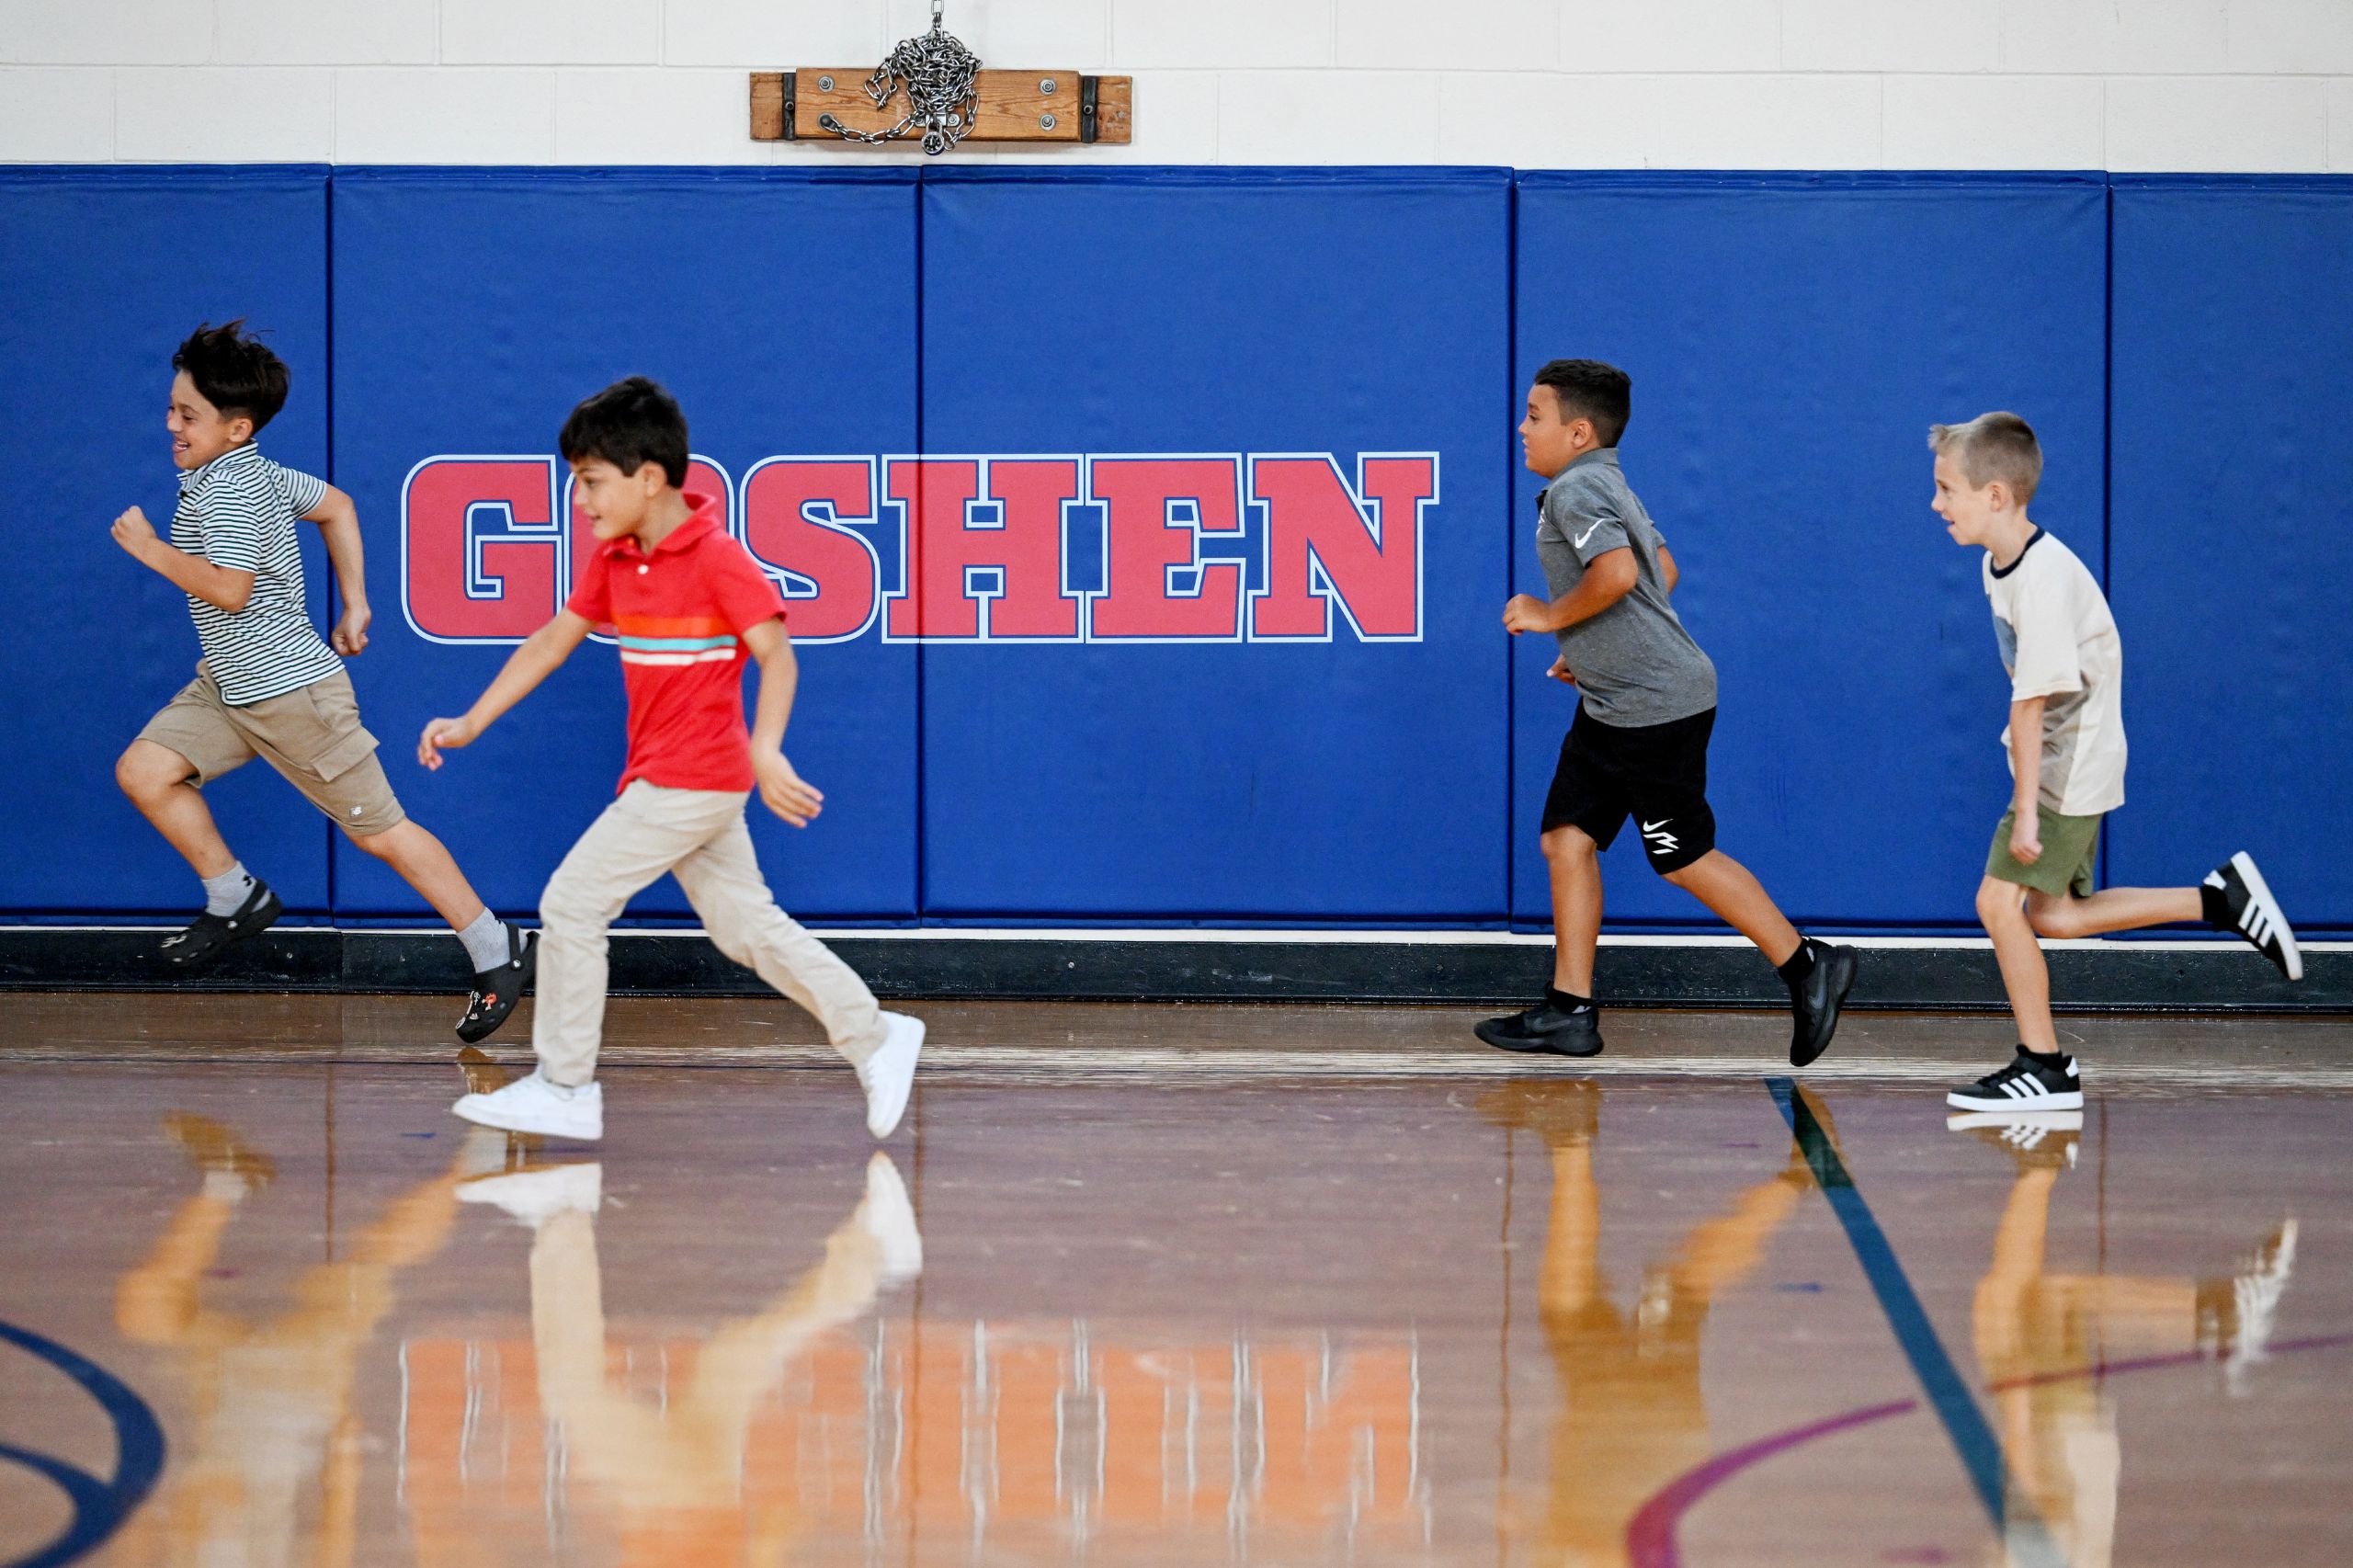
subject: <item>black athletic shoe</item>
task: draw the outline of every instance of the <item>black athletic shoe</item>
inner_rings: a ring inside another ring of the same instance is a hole
[[[2010,1064],[1948,1095],[1948,1104],[1959,1109],[1973,1111],[2079,1111],[2084,1104],[2076,1060],[2069,1056],[2062,1068],[2049,1068],[2036,1062],[2021,1045]]]
[[[1514,1051],[1586,1058],[1599,1053],[1605,1047],[1598,1029],[1598,1010],[1590,1004],[1572,1011],[1557,1007],[1548,999],[1517,1014],[1481,1021],[1473,1029],[1479,1039],[1494,1047]]]
[[[506,962],[475,974],[465,1014],[455,1029],[460,1039],[470,1044],[486,1039],[505,1022],[536,976],[537,936],[510,922],[505,923],[510,955]]]
[[[2243,851],[2208,875],[2203,884],[2222,903],[2223,918],[2209,920],[2215,927],[2238,933],[2272,960],[2289,981],[2302,981],[2302,970],[2300,949],[2293,933],[2251,857]]]
[[[1850,946],[1835,946],[1806,937],[1805,944],[1815,960],[1804,982],[1792,993],[1793,1031],[1789,1058],[1792,1066],[1802,1067],[1813,1062],[1827,1048],[1835,1034],[1844,1003],[1854,984],[1859,966],[1859,952]]]
[[[227,916],[201,913],[190,926],[163,941],[158,952],[173,970],[186,974],[210,966],[230,946],[258,935],[275,922],[283,912],[282,903],[267,885],[256,879],[243,905]]]

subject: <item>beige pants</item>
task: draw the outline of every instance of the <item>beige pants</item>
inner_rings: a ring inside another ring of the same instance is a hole
[[[855,1065],[862,1064],[882,1040],[883,1028],[874,996],[854,971],[779,908],[762,876],[744,816],[747,793],[665,789],[641,780],[631,782],[565,856],[543,893],[533,1044],[543,1073],[557,1085],[578,1085],[592,1080],[600,1045],[608,978],[608,929],[631,898],[666,872],[675,875],[715,947],[819,1018],[835,1050]]]

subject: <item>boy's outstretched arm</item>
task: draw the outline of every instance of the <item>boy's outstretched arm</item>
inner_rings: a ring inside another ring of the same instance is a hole
[[[822,811],[823,793],[801,778],[780,750],[797,690],[797,662],[782,619],[767,619],[743,631],[742,640],[761,671],[750,742],[751,756],[762,800],[773,812],[796,827],[804,827]]]
[[[355,656],[369,643],[368,631],[372,617],[366,588],[363,548],[355,506],[348,494],[329,483],[320,503],[302,517],[318,525],[339,587],[343,611],[329,638],[335,652],[347,657]]]
[[[2043,713],[2047,698],[2038,697],[2012,703],[2010,717],[2010,753],[2014,777],[2013,824],[2010,845],[2011,857],[2023,865],[2033,865],[2042,854],[2039,828],[2039,801]]]
[[[134,506],[119,515],[111,527],[111,536],[131,557],[169,580],[183,591],[233,616],[242,611],[251,598],[256,579],[253,572],[217,565],[206,557],[183,551],[159,536],[142,508]]]
[[[1550,605],[1531,595],[1515,595],[1506,604],[1503,617],[1506,629],[1515,634],[1525,631],[1556,632],[1598,615],[1632,591],[1639,580],[1639,569],[1631,547],[1620,547],[1593,558],[1577,586]]]
[[[517,647],[483,693],[465,714],[457,718],[436,718],[425,725],[418,749],[418,761],[428,769],[438,769],[442,762],[441,750],[467,746],[563,664],[593,630],[593,622],[567,609],[561,611]]]

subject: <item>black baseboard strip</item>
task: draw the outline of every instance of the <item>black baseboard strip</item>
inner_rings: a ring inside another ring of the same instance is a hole
[[[1536,996],[1549,976],[1550,948],[1540,943],[1358,940],[891,936],[842,933],[825,938],[883,997],[911,999],[1050,999],[1399,1003],[1522,1003]],[[393,993],[462,992],[467,979],[460,949],[439,934],[326,929],[274,931],[234,950],[213,970],[188,981],[170,975],[155,959],[156,930],[0,927],[0,990]],[[2353,1013],[2353,949],[2309,951],[2304,983],[2289,985],[2252,949],[2169,944],[2060,948],[2050,954],[2053,992],[2064,1011]],[[1611,1006],[1739,1008],[1785,1006],[1785,993],[1768,967],[1745,947],[1719,943],[1604,945],[1597,987]],[[1982,946],[1867,946],[1852,1006],[1875,1009],[1991,1011],[2006,1006],[1992,953]],[[756,976],[722,958],[701,935],[615,933],[610,989],[617,995],[763,995]]]

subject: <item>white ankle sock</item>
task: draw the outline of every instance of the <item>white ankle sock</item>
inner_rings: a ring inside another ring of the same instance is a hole
[[[472,968],[477,973],[494,969],[507,962],[511,956],[506,926],[486,907],[468,926],[456,933],[467,949]]]
[[[201,879],[206,894],[206,913],[217,916],[233,915],[250,895],[255,885],[255,880],[239,862],[220,875]]]

